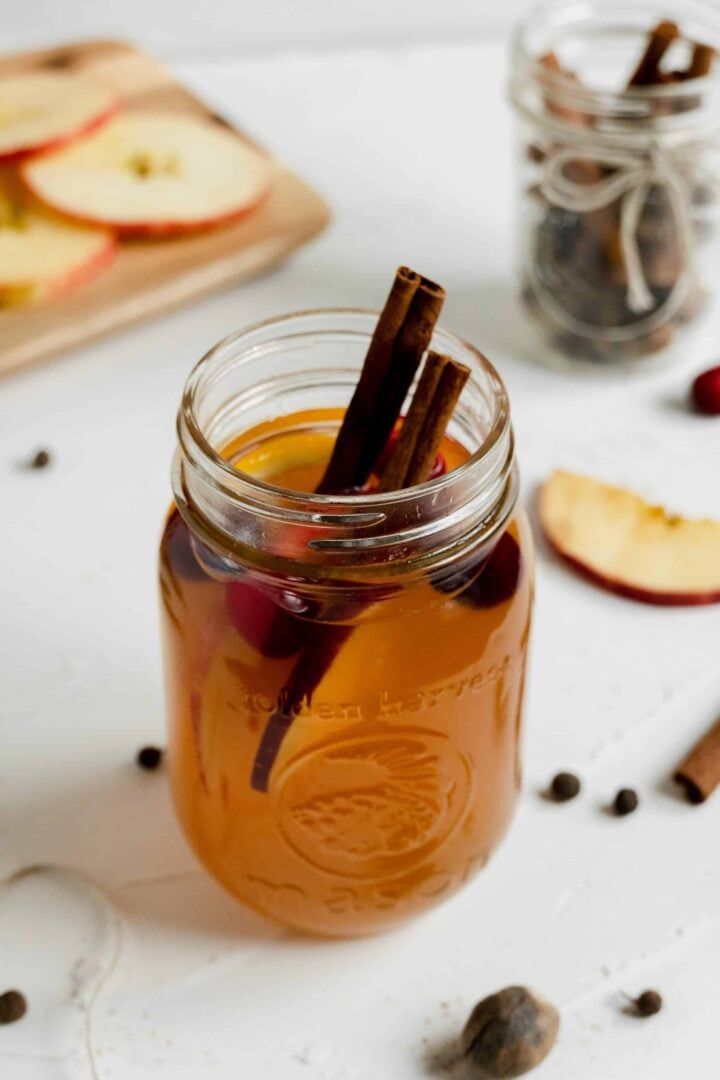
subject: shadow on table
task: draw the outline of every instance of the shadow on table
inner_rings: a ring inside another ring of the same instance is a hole
[[[244,939],[265,940],[278,936],[279,928],[238,903],[221,888],[191,855],[173,815],[165,772],[144,773],[129,764],[64,788],[49,790],[44,798],[29,800],[3,819],[3,853],[14,856],[10,871],[37,864],[63,867],[87,876],[112,898],[122,912],[127,903],[134,917],[198,937],[225,935],[235,943]]]
[[[477,1077],[477,1070],[473,1070],[472,1064],[463,1058],[460,1053],[459,1041],[457,1037],[451,1038],[446,1037],[434,1040],[428,1040],[425,1045],[420,1064],[422,1075],[431,1078],[450,1080],[472,1080]]]

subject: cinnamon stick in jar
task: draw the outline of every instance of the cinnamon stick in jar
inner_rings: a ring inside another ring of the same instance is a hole
[[[355,392],[338,433],[334,451],[318,490],[324,493],[338,493],[363,483],[376,461],[396,423],[405,398],[431,338],[446,293],[440,286],[401,266],[375,330]],[[251,787],[258,792],[267,792],[272,770],[286,735],[304,703],[308,703],[337,654],[353,631],[346,606],[341,600],[324,613],[327,620],[308,624],[306,641],[280,691],[276,706],[266,722],[252,767]],[[414,416],[412,427],[423,439],[427,431],[429,440],[427,451],[414,438],[408,467],[393,489],[425,480],[454,406],[470,370],[448,358],[430,354],[428,373],[423,372],[408,413]],[[443,383],[442,374],[452,366],[453,377]],[[415,396],[424,383],[423,399],[415,406]],[[426,470],[415,480],[407,480],[407,475],[416,475],[417,468]]]
[[[696,43],[693,48],[692,58],[689,66],[687,70],[684,74],[684,78],[689,79],[704,77],[710,73],[716,58],[716,51],[713,47],[700,43]]]
[[[557,102],[551,93],[545,93],[544,102],[548,112],[572,124],[579,126],[587,126],[591,123],[588,115],[579,109]],[[540,62],[549,72],[558,75],[580,87],[581,81],[576,74],[563,66],[555,53],[551,51],[545,54],[540,58]]]
[[[691,803],[698,804],[704,802],[720,784],[720,719],[712,729],[703,737],[676,771],[674,775],[675,781],[684,787],[688,799]]]
[[[428,357],[409,410],[403,424],[393,453],[380,479],[379,491],[386,492],[414,486],[426,480],[441,444],[447,425],[470,373],[469,368],[447,356],[431,352]]]
[[[660,70],[660,63],[672,44],[680,37],[679,25],[670,20],[662,20],[653,30],[650,35],[644,52],[635,70],[628,83],[628,88],[650,86],[660,83],[662,79],[662,74]]]
[[[434,395],[447,361],[445,356],[432,352],[428,356],[407,414],[402,424],[393,453],[381,476],[378,491],[387,492],[402,488],[405,484],[405,477],[427,414],[432,404]]]
[[[403,487],[410,487],[421,483],[426,479],[438,452],[448,424],[464,386],[470,374],[468,367],[445,356],[445,362],[430,406],[425,415],[404,479]]]
[[[319,493],[337,493],[356,484],[357,463],[362,453],[368,429],[372,422],[381,385],[388,372],[392,358],[392,351],[403,324],[407,317],[412,300],[421,282],[421,275],[402,265],[397,271],[394,281],[373,335],[359,380],[352,397],[336,440],[330,460],[318,489]]]
[[[358,384],[350,402],[337,437],[329,463],[317,491],[323,494],[338,494],[365,483],[392,430],[407,393],[430,341],[444,301],[445,291],[435,283],[405,267],[400,267],[373,336]]]

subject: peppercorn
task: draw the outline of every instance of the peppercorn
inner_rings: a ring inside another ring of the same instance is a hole
[[[136,759],[138,765],[145,770],[154,770],[158,768],[161,763],[163,756],[163,752],[160,748],[153,746],[146,746],[138,751]]]
[[[483,999],[474,1009],[463,1032],[461,1046],[464,1057],[476,1067],[482,1076],[503,1080],[524,1075],[542,1062],[555,1044],[559,1027],[559,1015],[553,1006],[526,988],[513,985]]]
[[[560,772],[553,778],[550,788],[550,793],[555,802],[561,802],[569,801],[577,796],[581,789],[581,781],[576,775],[569,772]]]
[[[13,1023],[21,1019],[27,1011],[27,1002],[25,996],[20,992],[16,990],[8,990],[0,995],[0,1025]]]
[[[42,469],[48,466],[51,461],[51,456],[48,450],[44,449],[39,449],[29,463],[30,468],[35,469]]]
[[[618,816],[624,816],[633,812],[637,809],[639,802],[638,796],[635,789],[625,788],[619,790],[616,795],[613,804],[613,811]]]
[[[638,1016],[647,1017],[657,1014],[661,1010],[663,1002],[661,995],[656,990],[645,990],[635,999],[634,1003]]]

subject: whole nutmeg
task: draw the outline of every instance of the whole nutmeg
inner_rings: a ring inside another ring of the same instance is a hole
[[[502,1080],[521,1076],[538,1066],[550,1052],[556,1040],[560,1023],[558,1011],[540,996],[522,986],[511,986],[485,998],[475,1007],[464,1029],[461,1042],[463,1055],[475,1065],[482,1075]]]

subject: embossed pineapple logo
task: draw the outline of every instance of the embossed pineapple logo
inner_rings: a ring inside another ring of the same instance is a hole
[[[401,874],[439,848],[455,829],[469,801],[471,776],[467,761],[446,739],[430,732],[397,729],[368,736],[345,737],[297,755],[278,778],[279,823],[290,846],[314,867],[345,877],[375,880]]]

